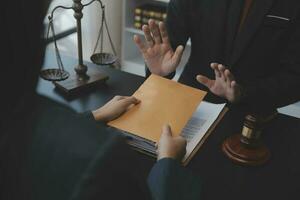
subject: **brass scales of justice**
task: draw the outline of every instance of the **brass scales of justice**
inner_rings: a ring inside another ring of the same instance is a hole
[[[92,55],[90,58],[93,63],[99,65],[112,65],[118,60],[115,48],[112,41],[108,27],[105,15],[105,7],[101,0],[92,0],[88,3],[82,5],[82,0],[73,0],[73,5],[69,7],[63,6],[56,6],[48,17],[49,23],[47,33],[47,39],[49,39],[50,31],[52,35],[58,68],[54,69],[45,69],[40,72],[40,76],[44,79],[53,82],[57,89],[67,95],[73,95],[83,90],[88,89],[95,86],[105,82],[109,77],[98,69],[92,67],[92,66],[88,68],[83,62],[82,35],[81,19],[84,17],[82,12],[83,8],[90,5],[94,2],[99,2],[101,7],[102,15],[101,25],[99,31],[97,41]],[[73,9],[77,25],[77,36],[78,58],[78,64],[74,67],[75,73],[70,73],[65,70],[57,43],[56,35],[54,26],[53,21],[54,14],[57,9]],[[107,53],[103,52],[103,44],[105,29],[113,52],[115,54]],[[99,44],[100,40],[100,52],[98,53],[96,52]]]

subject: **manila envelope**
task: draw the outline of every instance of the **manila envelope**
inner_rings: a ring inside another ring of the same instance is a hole
[[[154,142],[158,142],[162,132],[163,125],[168,124],[171,126],[173,136],[178,136],[191,117],[198,106],[205,96],[206,92],[181,84],[172,80],[166,79],[156,75],[151,75],[140,87],[133,95],[134,96],[141,101],[141,103],[128,109],[124,114],[117,119],[108,123],[108,125],[140,137]]]

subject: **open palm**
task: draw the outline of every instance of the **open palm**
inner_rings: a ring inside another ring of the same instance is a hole
[[[183,50],[183,46],[178,46],[175,52],[173,50],[170,44],[168,35],[165,26],[162,22],[157,25],[153,20],[149,20],[149,26],[144,24],[143,29],[146,43],[142,42],[139,36],[135,35],[134,40],[136,44],[139,48],[143,56],[147,66],[152,73],[162,76],[165,76],[175,71],[179,64],[182,56]]]
[[[204,76],[200,75],[197,76],[197,80],[202,84],[209,88],[209,89],[212,93],[216,95],[224,98],[233,103],[238,102],[241,96],[241,91],[240,87],[236,82],[234,77],[229,70],[224,67],[223,65],[215,63],[211,63],[211,67],[215,72],[215,80],[212,80]]]

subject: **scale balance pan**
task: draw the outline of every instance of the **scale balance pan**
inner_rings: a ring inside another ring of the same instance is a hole
[[[99,65],[111,65],[113,64],[117,61],[117,57],[115,55],[108,53],[95,53],[97,54],[93,54],[90,59],[91,59],[92,62]]]
[[[50,81],[62,81],[68,78],[70,74],[66,71],[59,69],[45,69],[47,70],[43,70],[40,72],[40,76],[44,79]]]

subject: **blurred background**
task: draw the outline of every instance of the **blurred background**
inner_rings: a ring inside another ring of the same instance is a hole
[[[106,16],[109,29],[117,54],[120,59],[120,69],[127,72],[141,76],[145,76],[145,65],[142,57],[132,40],[134,34],[142,35],[141,26],[147,22],[149,18],[153,18],[159,21],[163,21],[166,16],[166,10],[169,0],[102,0],[106,8]],[[77,47],[76,24],[72,10],[67,10],[60,9],[55,12],[54,23],[56,34],[63,36],[58,41],[58,46],[61,53],[77,58]],[[101,11],[99,3],[96,2],[82,10],[84,14],[82,21],[83,41],[83,52],[84,60],[90,61],[90,57],[93,52],[97,38],[101,21]],[[300,118],[300,101],[298,103],[279,109],[280,112]],[[189,56],[191,43],[189,41],[186,46],[182,61],[174,79],[177,80],[180,75]],[[49,9],[49,13],[56,5],[72,6],[72,0],[53,0]],[[104,51],[112,53],[112,50],[107,35],[104,35]],[[49,43],[46,50],[53,51],[54,47],[53,43]],[[45,19],[45,25],[49,24],[47,16]],[[86,3],[91,0],[83,0],[82,3]]]
[[[94,48],[96,42],[99,29],[101,22],[101,11],[99,3],[96,2],[91,5],[83,9],[84,16],[82,20],[83,44],[84,52],[83,50],[85,60],[89,60]],[[106,16],[108,20],[108,24],[118,55],[120,55],[121,51],[121,32],[122,4],[122,0],[102,0],[102,1],[106,7]],[[58,9],[54,15],[54,22],[55,30],[57,35],[61,33],[67,32],[70,30],[76,28],[76,22],[73,16],[73,10],[68,10]],[[77,57],[77,38],[76,34],[70,31],[70,34],[64,37],[58,41],[59,50],[63,53],[73,57]],[[53,8],[58,5],[68,6],[72,6],[72,0],[53,0],[48,13],[50,13]],[[108,41],[109,40],[105,40],[104,47],[110,47]],[[49,44],[48,49],[53,49],[53,45]],[[48,24],[48,19],[46,16],[45,20],[45,24]],[[111,48],[106,48],[106,52],[107,51],[111,52]],[[83,3],[89,2],[89,0],[84,0]]]

